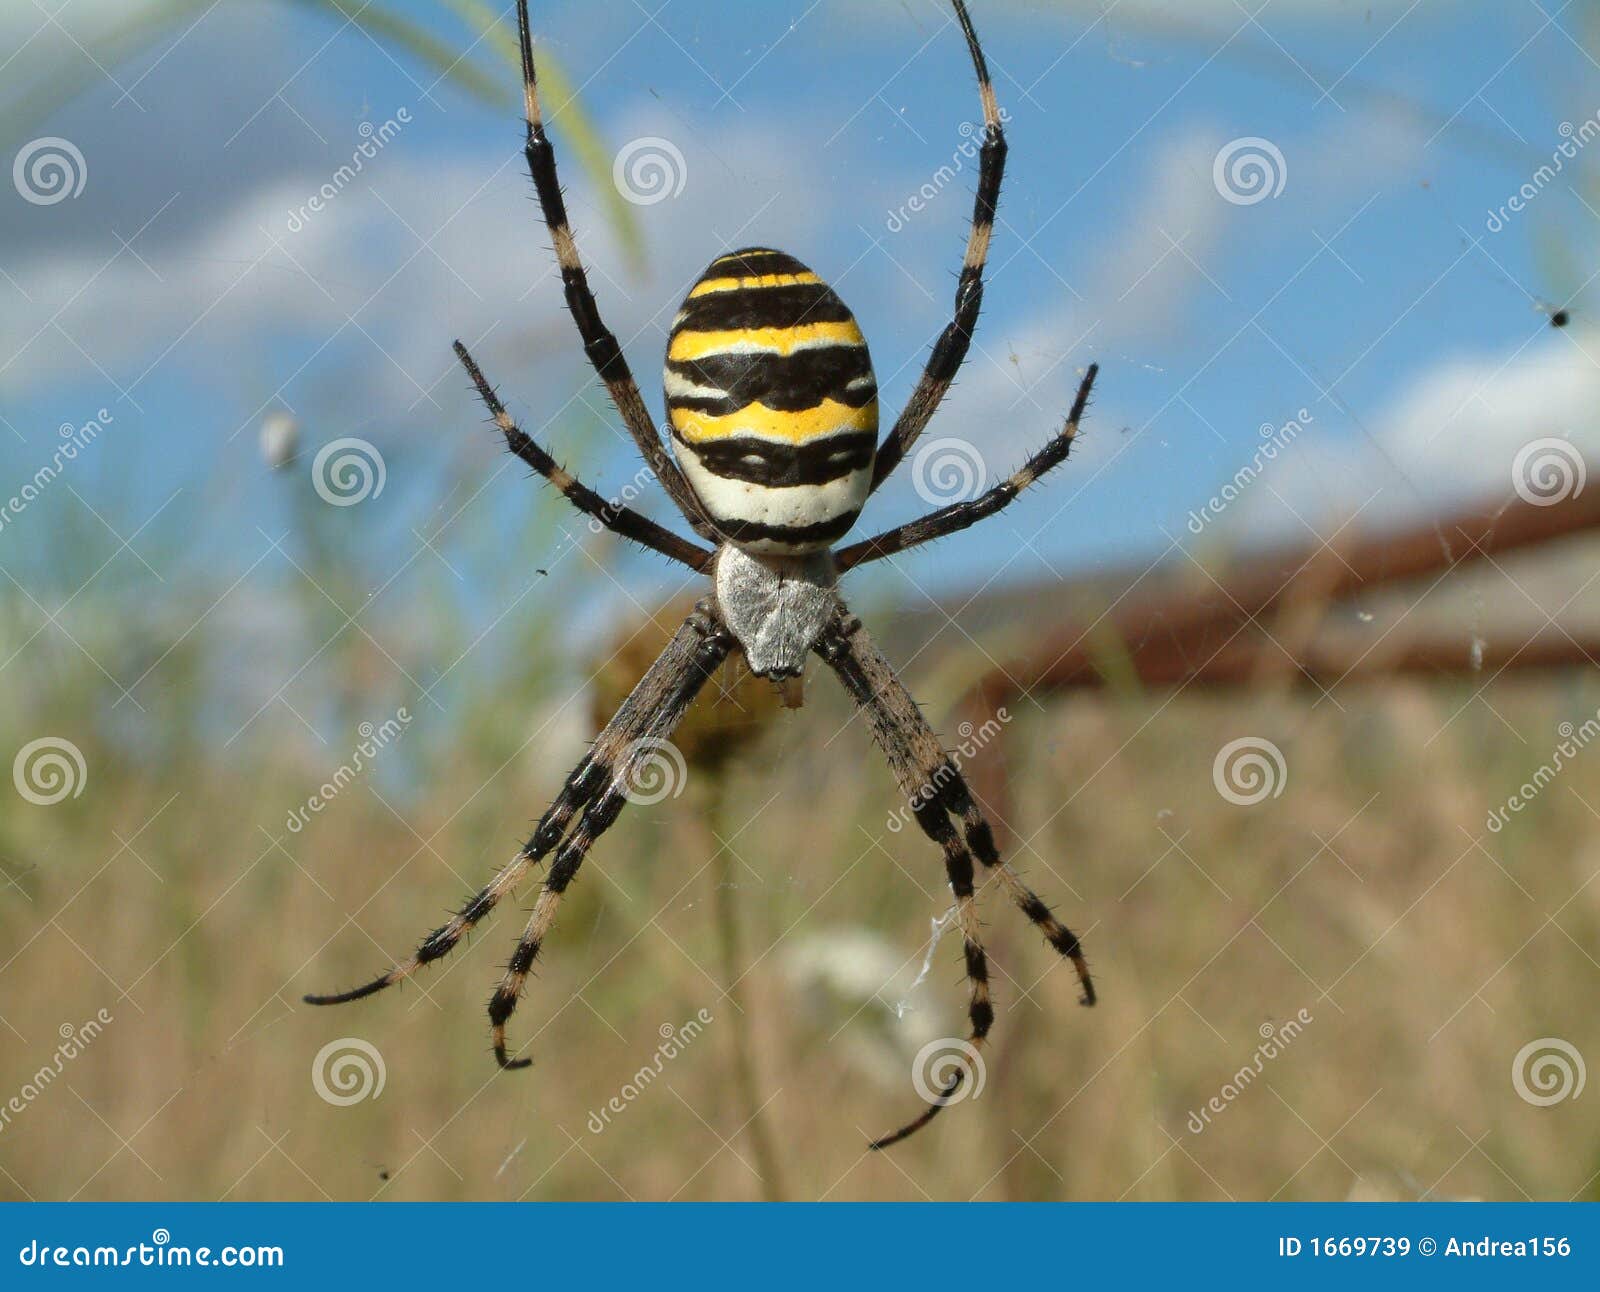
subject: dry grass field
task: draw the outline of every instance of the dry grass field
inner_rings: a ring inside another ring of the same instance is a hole
[[[327,769],[271,753],[294,742],[260,740],[220,753],[177,683],[140,693],[172,739],[141,752],[80,704],[85,792],[48,808],[9,799],[1,820],[0,1097],[24,1091],[0,1129],[0,1191],[9,1197],[336,1198],[1564,1198],[1594,1195],[1600,1164],[1600,1103],[1593,1094],[1536,1107],[1515,1091],[1512,1060],[1530,1040],[1559,1037],[1595,1061],[1600,980],[1600,753],[1583,752],[1497,835],[1484,822],[1600,700],[1589,677],[1468,688],[1395,683],[1346,688],[1316,703],[1300,694],[1095,696],[1021,703],[996,743],[1012,774],[1018,862],[1086,938],[1103,1000],[1079,1009],[1073,978],[994,889],[984,893],[1000,1016],[981,1091],[891,1154],[865,1154],[864,1143],[916,1111],[910,1063],[924,1036],[961,1036],[964,995],[955,940],[939,942],[926,981],[909,989],[945,900],[939,854],[912,831],[890,829],[895,789],[831,678],[815,677],[807,709],[770,718],[725,771],[696,760],[681,795],[632,809],[592,855],[513,1028],[535,1060],[531,1072],[499,1075],[487,1051],[483,1004],[521,917],[500,918],[417,984],[333,1012],[300,1005],[300,993],[358,982],[503,861],[574,755],[588,723],[585,690],[536,694],[511,673],[447,717],[425,713],[298,834],[284,823]],[[1227,802],[1212,784],[1216,750],[1241,735],[1271,739],[1286,759],[1281,794],[1249,807]],[[37,709],[66,723],[83,665],[64,652],[0,724],[19,746]],[[312,1069],[322,1047],[349,1037],[372,1046],[384,1073],[381,1093],[325,1061],[324,1079],[369,1095],[345,1107],[319,1097]],[[966,637],[950,627],[919,654],[909,679],[943,727]],[[57,1061],[58,1035],[105,1012],[112,1020],[74,1057]],[[1268,1032],[1285,1038],[1275,1057],[1258,1058]],[[735,915],[731,959],[718,939]]]

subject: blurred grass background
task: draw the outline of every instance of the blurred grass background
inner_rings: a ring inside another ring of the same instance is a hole
[[[444,720],[424,712],[363,778],[295,836],[282,823],[326,771],[281,742],[219,759],[204,702],[224,648],[204,622],[168,655],[131,739],[88,658],[66,648],[14,690],[0,725],[8,749],[45,727],[75,732],[93,791],[45,810],[10,804],[0,822],[6,1031],[0,1094],[21,1088],[62,1025],[108,1009],[115,1022],[0,1134],[0,1186],[10,1197],[757,1197],[712,913],[719,875],[741,912],[742,980],[756,1079],[786,1190],[797,1197],[1083,1198],[1592,1195],[1600,1157],[1600,1104],[1591,1097],[1540,1109],[1513,1097],[1509,1064],[1528,1039],[1558,1034],[1593,1055],[1600,1032],[1574,1035],[1572,1004],[1598,987],[1600,761],[1583,758],[1484,849],[1484,814],[1530,774],[1530,757],[1499,725],[1545,733],[1600,702],[1593,680],[1505,684],[1443,727],[1468,692],[1406,683],[1341,689],[1337,706],[1283,693],[1211,699],[1134,695],[1023,703],[1001,739],[1015,783],[1019,863],[1086,936],[1104,996],[1096,1011],[1078,1009],[1073,979],[994,892],[986,894],[1001,1014],[986,1090],[890,1156],[863,1156],[863,1141],[910,1113],[910,1030],[892,1020],[895,989],[868,999],[852,982],[914,972],[944,901],[938,854],[911,832],[885,829],[896,792],[831,683],[816,678],[808,709],[766,724],[724,774],[720,866],[698,810],[714,772],[696,763],[685,795],[631,810],[594,853],[516,1022],[536,1067],[502,1077],[487,1054],[482,1006],[514,930],[503,917],[413,986],[331,1013],[298,1005],[300,992],[354,983],[407,945],[508,853],[578,751],[589,718],[571,682],[610,648],[573,658],[549,612],[534,610],[509,654],[565,666],[473,668],[471,703]],[[1219,732],[1268,734],[1292,768],[1285,796],[1246,811],[1223,801],[1210,782]],[[387,1073],[381,1097],[346,1108],[323,1103],[308,1076],[318,1049],[348,1035],[376,1045]],[[1185,1123],[1254,1053],[1261,1027],[1304,1011],[1315,1021],[1201,1136]],[[377,722],[396,706],[361,634],[347,628],[332,646],[348,683],[327,704]],[[588,1118],[654,1057],[662,1032],[704,1009],[716,1020],[598,1135]],[[917,1027],[958,1036],[962,998],[955,945],[943,941],[913,1002]],[[168,646],[155,625],[109,610],[94,653],[127,677]],[[948,628],[908,673],[911,686],[948,730],[949,662],[971,648]],[[389,613],[448,621],[449,601],[412,595]],[[315,570],[321,585],[361,585],[328,547]],[[322,641],[316,599],[308,597],[300,646]]]

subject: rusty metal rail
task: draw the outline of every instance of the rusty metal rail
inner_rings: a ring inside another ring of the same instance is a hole
[[[990,670],[966,692],[959,704],[961,716],[979,725],[1003,705],[1015,705],[1021,697],[1091,688],[1224,688],[1288,683],[1326,690],[1348,682],[1405,676],[1436,678],[1491,677],[1506,671],[1556,670],[1600,665],[1600,639],[1591,631],[1441,633],[1436,627],[1392,628],[1370,640],[1335,623],[1332,613],[1352,597],[1401,584],[1443,580],[1474,563],[1600,529],[1600,488],[1544,506],[1518,499],[1481,501],[1443,519],[1392,532],[1358,534],[1339,544],[1287,548],[1246,558],[1197,576],[1194,586],[1175,588],[1170,578],[1158,592],[1126,597],[1095,621],[1058,623],[1029,651]],[[977,793],[1003,823],[1010,807],[1004,753],[994,741],[966,769]],[[1136,586],[1148,572],[1133,570],[1092,580],[1096,589]],[[1069,590],[1068,603],[1084,603]]]

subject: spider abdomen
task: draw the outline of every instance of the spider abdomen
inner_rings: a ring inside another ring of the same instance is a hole
[[[695,284],[675,320],[669,341],[664,378],[674,450],[689,483],[720,532],[733,544],[754,552],[795,553],[827,549],[852,527],[870,490],[878,427],[878,393],[867,345],[851,311],[831,288],[797,259],[772,249],[748,248],[716,259]]]

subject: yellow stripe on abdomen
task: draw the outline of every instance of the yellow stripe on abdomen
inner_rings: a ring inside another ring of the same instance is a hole
[[[876,432],[878,425],[878,404],[875,399],[857,409],[830,399],[810,409],[795,411],[777,411],[758,403],[749,405],[735,413],[717,416],[685,408],[670,408],[670,417],[678,436],[689,445],[744,435],[790,444],[801,444],[835,432],[858,431]]]
[[[672,336],[667,353],[668,361],[692,361],[712,354],[737,353],[788,355],[801,348],[831,345],[864,345],[864,338],[857,324],[853,320],[844,322],[807,323],[785,327],[759,327],[712,331],[679,331]]]
[[[757,276],[704,278],[689,293],[688,300],[714,293],[746,289],[757,289],[820,283],[820,278],[814,272],[770,274]]]

